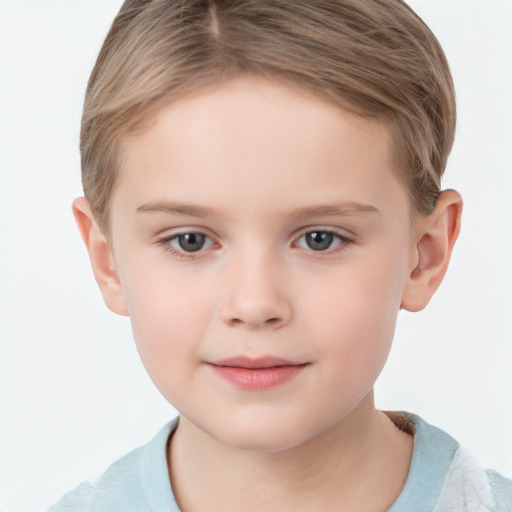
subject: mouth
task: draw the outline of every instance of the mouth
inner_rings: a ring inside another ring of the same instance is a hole
[[[267,357],[253,358],[242,356],[241,357],[229,358],[207,363],[217,375],[236,387],[245,390],[259,391],[277,387],[282,385],[294,378],[304,371],[310,363],[297,362],[274,357]]]

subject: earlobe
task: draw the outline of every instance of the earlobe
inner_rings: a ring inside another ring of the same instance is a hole
[[[88,200],[84,197],[79,197],[73,201],[72,207],[74,216],[83,240],[86,246],[89,256],[94,276],[99,287],[106,305],[114,312],[120,315],[128,316],[128,311],[123,292],[116,268],[110,245],[108,241],[94,220],[94,216]]]
[[[413,248],[412,263],[402,298],[401,308],[411,311],[419,311],[426,307],[435,292],[441,283],[448,267],[452,251],[460,231],[462,207],[462,198],[455,190],[446,190],[441,193],[437,201],[435,210],[432,214],[419,220],[417,226],[416,242]]]

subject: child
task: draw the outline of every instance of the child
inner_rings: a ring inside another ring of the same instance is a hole
[[[440,182],[453,141],[455,122],[454,92],[448,65],[436,39],[418,17],[400,0],[216,1],[127,0],[115,20],[90,79],[84,108],[81,143],[84,196],[72,205],[100,290],[110,310],[130,317],[138,349],[151,379],[181,415],[163,428],[151,442],[114,463],[95,484],[82,484],[50,510],[131,511],[337,511],[509,511],[512,507],[512,483],[495,472],[481,470],[450,436],[412,414],[376,411],[372,389],[390,351],[398,310],[423,310],[441,282],[459,231],[462,201],[457,191],[440,189]]]

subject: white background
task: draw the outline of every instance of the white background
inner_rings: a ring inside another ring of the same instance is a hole
[[[43,510],[80,481],[98,476],[114,459],[149,439],[175,412],[152,385],[136,355],[128,319],[115,316],[103,305],[71,214],[70,201],[81,193],[78,142],[81,107],[88,76],[110,23],[121,4],[120,0],[89,0],[80,3],[67,0],[1,0],[0,5],[1,90],[0,187],[0,340],[0,510],[14,512]],[[457,87],[459,115],[457,138],[444,185],[457,188],[465,198],[463,230],[444,284],[426,311],[417,314],[401,313],[395,344],[386,368],[376,386],[377,405],[382,408],[411,410],[446,430],[472,450],[482,463],[512,477],[512,42],[512,2],[508,0],[413,0],[409,2],[434,30],[448,54]]]

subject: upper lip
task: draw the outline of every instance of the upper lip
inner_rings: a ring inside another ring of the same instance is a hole
[[[286,366],[299,366],[307,363],[296,362],[272,356],[266,356],[255,358],[244,356],[239,356],[237,357],[229,358],[213,361],[209,363],[215,366],[234,367],[254,369],[263,368],[268,368]]]

